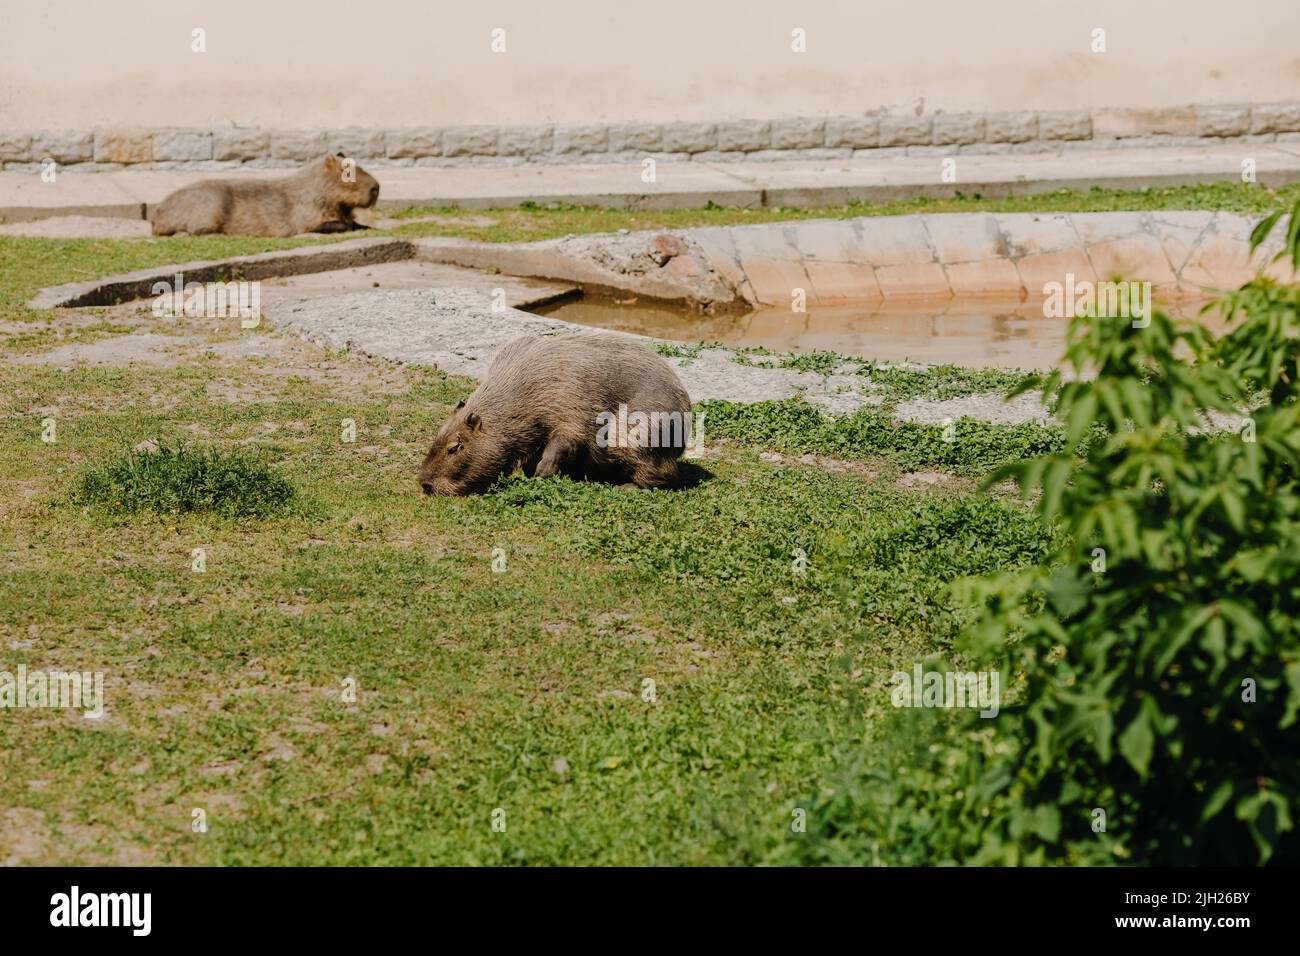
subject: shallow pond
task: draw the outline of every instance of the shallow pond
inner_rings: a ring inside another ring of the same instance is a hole
[[[735,347],[760,347],[779,352],[808,352],[822,350],[871,359],[978,367],[1043,368],[1056,364],[1062,356],[1068,320],[1045,317],[1042,299],[952,298],[933,300],[879,300],[810,307],[804,314],[785,308],[770,308],[744,314],[702,315],[659,302],[584,296],[533,309],[538,314],[578,324],[685,342],[716,342]],[[1195,317],[1199,304],[1162,307],[1180,317]]]

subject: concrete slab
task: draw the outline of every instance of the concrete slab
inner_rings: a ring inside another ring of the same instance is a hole
[[[307,301],[374,289],[392,291],[448,287],[478,291],[489,309],[495,297],[508,309],[536,308],[578,293],[578,288],[571,284],[493,274],[454,266],[414,260],[405,260],[266,280],[262,282],[261,299],[264,311],[269,317]]]
[[[1064,188],[1085,189],[1095,187],[1128,189],[1240,180],[1243,158],[1256,160],[1258,181],[1268,186],[1300,181],[1300,156],[1267,143],[1246,148],[1232,144],[1212,147],[1114,149],[1051,154],[1024,154],[952,157],[957,181],[946,185],[942,179],[944,157],[898,157],[889,159],[809,162],[777,162],[762,164],[733,164],[727,170],[744,182],[765,189],[764,206],[794,206],[865,200],[950,196],[956,191],[999,197],[1050,192]]]
[[[0,226],[0,235],[48,238],[100,238],[117,239],[150,237],[152,233],[150,222],[137,218],[120,218],[98,215],[60,215],[12,222]]]
[[[401,363],[435,366],[447,373],[482,379],[499,347],[519,335],[542,335],[585,330],[583,326],[513,310],[493,311],[480,291],[456,288],[435,288],[421,290],[361,293],[317,300],[294,312],[267,312],[272,325],[334,350],[342,348]],[[757,367],[735,363],[733,350],[709,348],[688,358],[669,358],[694,402],[716,398],[745,402],[801,395],[833,412],[847,412],[878,402],[866,377],[853,374],[822,375],[790,369]],[[620,331],[607,334],[651,344],[656,340]]]
[[[331,243],[219,260],[201,261],[165,265],[83,282],[66,284],[41,290],[28,304],[30,308],[48,308],[111,305],[151,296],[153,285],[158,282],[171,282],[177,273],[183,274],[186,282],[219,282],[235,276],[249,281],[343,269],[413,258],[414,246],[408,241],[390,238],[374,238]]]

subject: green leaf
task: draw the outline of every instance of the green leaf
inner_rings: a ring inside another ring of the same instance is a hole
[[[1285,711],[1279,723],[1279,728],[1286,729],[1295,723],[1300,707],[1300,660],[1289,662],[1284,669],[1284,673],[1288,694]]]
[[[1140,777],[1145,778],[1154,749],[1154,735],[1152,731],[1151,722],[1147,709],[1143,707],[1120,735],[1117,741],[1119,752],[1138,773]]]
[[[1153,672],[1158,675],[1162,675],[1180,651],[1195,633],[1201,629],[1214,613],[1214,606],[1203,606],[1190,612],[1182,627],[1169,639],[1163,643],[1162,649],[1153,666]]]
[[[1225,513],[1234,531],[1244,534],[1246,521],[1245,506],[1240,497],[1232,489],[1224,488],[1220,494],[1220,499],[1224,506]]]
[[[1066,444],[1068,448],[1073,449],[1077,446],[1082,438],[1095,423],[1098,404],[1098,397],[1094,391],[1088,391],[1071,410],[1068,419],[1066,438]]]
[[[1048,466],[1043,485],[1043,496],[1040,508],[1043,514],[1050,516],[1059,514],[1061,500],[1065,486],[1073,470],[1073,464],[1068,460],[1056,459]]]
[[[1035,808],[1032,827],[1034,831],[1045,841],[1051,843],[1058,839],[1060,832],[1060,813],[1058,808],[1049,804],[1042,804]]]
[[[1231,797],[1234,791],[1233,783],[1229,778],[1221,781],[1206,801],[1201,814],[1201,822],[1205,823],[1217,815]]]
[[[1283,214],[1283,210],[1277,210],[1260,221],[1252,231],[1250,237],[1250,247],[1252,252],[1265,241]]]
[[[1217,679],[1227,665],[1226,648],[1226,629],[1223,617],[1211,617],[1206,626],[1204,636],[1201,642],[1202,648],[1209,653],[1215,665],[1211,673],[1211,679]]]

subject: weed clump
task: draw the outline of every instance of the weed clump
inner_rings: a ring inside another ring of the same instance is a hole
[[[87,471],[79,480],[72,499],[78,503],[99,504],[127,511],[182,512],[209,512],[225,517],[264,517],[282,508],[296,494],[291,484],[254,455],[191,447],[163,448],[146,453],[132,452]]]

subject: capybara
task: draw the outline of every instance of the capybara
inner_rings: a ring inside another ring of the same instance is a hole
[[[235,235],[286,237],[306,232],[339,232],[362,228],[353,218],[352,209],[373,207],[379,197],[379,185],[374,177],[357,166],[331,154],[286,178],[258,180],[204,180],[169,194],[151,215],[153,235],[166,236],[182,233],[193,235],[220,233]]]
[[[519,466],[527,477],[563,474],[576,479],[601,481],[641,488],[670,488],[679,485],[678,459],[691,439],[691,400],[672,368],[644,344],[619,336],[592,331],[543,336],[527,335],[510,340],[496,355],[481,386],[457,407],[439,431],[419,471],[419,484],[427,495],[459,496],[480,493]]]

